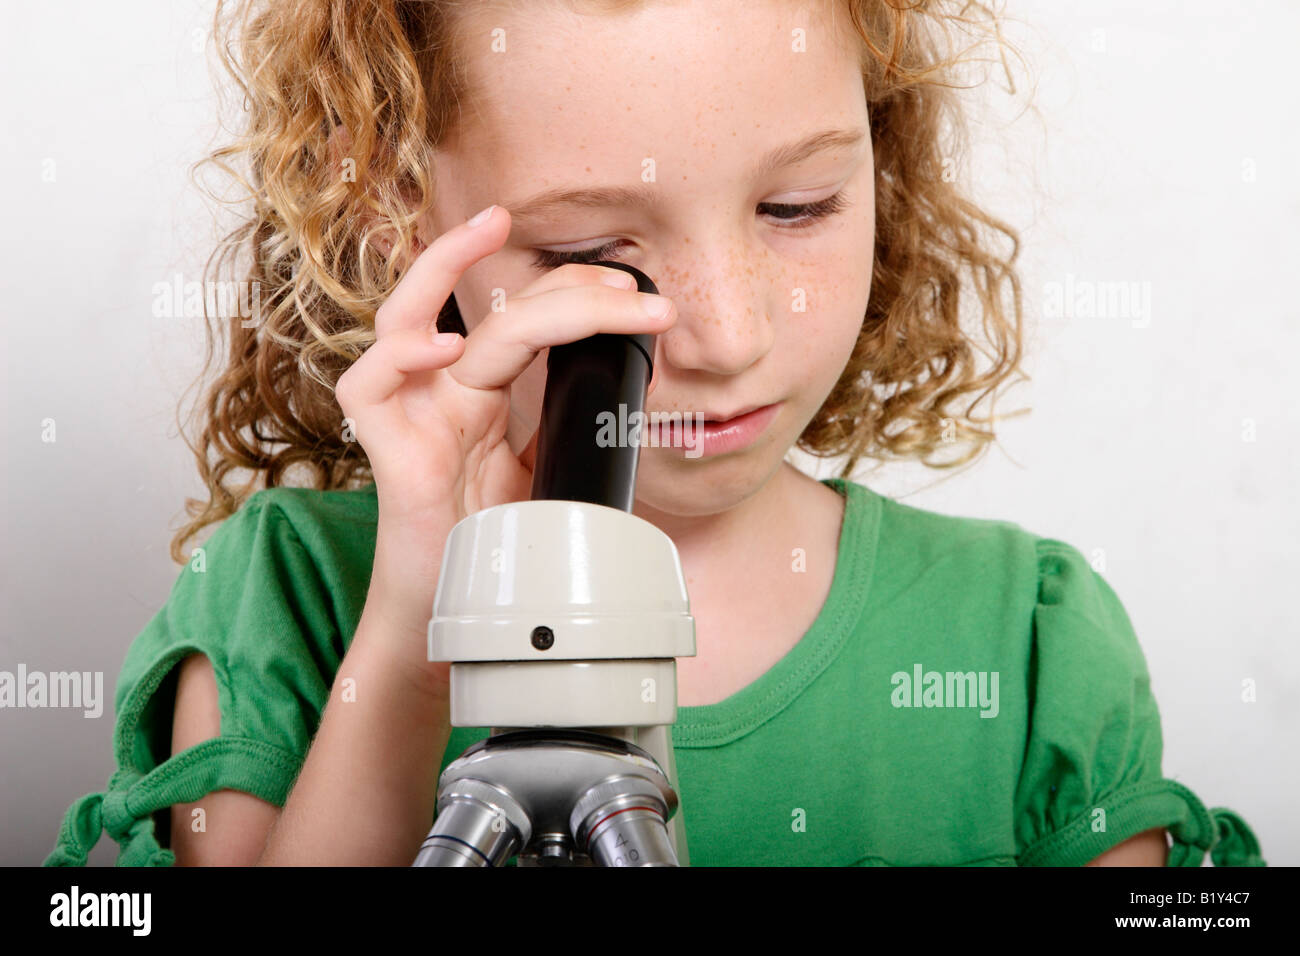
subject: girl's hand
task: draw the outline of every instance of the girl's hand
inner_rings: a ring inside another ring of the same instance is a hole
[[[529,498],[537,433],[517,456],[506,443],[511,384],[542,350],[600,333],[663,333],[677,318],[670,300],[637,291],[631,274],[594,265],[569,264],[554,269],[505,300],[504,310],[489,312],[466,338],[454,333],[436,334],[436,318],[466,268],[502,248],[511,228],[508,210],[493,206],[480,224],[462,223],[437,238],[414,262],[375,315],[376,341],[337,381],[336,396],[371,464],[377,490],[379,521],[368,611],[375,599],[384,605],[376,610],[400,630],[424,632],[430,615],[446,536],[456,522],[486,507]],[[649,307],[668,305],[665,315],[656,315]]]

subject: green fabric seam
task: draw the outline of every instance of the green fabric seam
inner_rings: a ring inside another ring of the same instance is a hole
[[[1198,866],[1214,842],[1215,827],[1211,816],[1193,792],[1175,780],[1163,779],[1130,784],[1097,801],[1063,828],[1035,842],[1020,855],[1019,866],[1082,866],[1133,836],[1156,827],[1168,827],[1174,843],[1166,863],[1171,866]],[[1092,813],[1097,806],[1106,809],[1107,830],[1100,832],[1092,830]]]
[[[874,519],[877,535],[880,521],[879,502],[862,487],[845,479],[831,478],[824,481],[845,496],[845,513],[835,576],[849,582],[849,587],[839,595],[831,616],[814,624],[819,632],[810,646],[790,651],[807,657],[800,665],[764,694],[729,717],[717,722],[702,720],[703,725],[678,726],[673,733],[674,746],[695,748],[721,746],[747,735],[780,712],[820,673],[833,662],[853,632],[857,617],[865,612],[865,589],[874,566],[875,548],[867,555],[857,539],[863,523]],[[862,562],[867,562],[866,573],[861,570]],[[868,512],[869,507],[877,510],[874,514]]]
[[[89,794],[76,801],[65,816],[55,848],[42,865],[85,865],[88,853],[97,845],[105,830],[121,847],[116,865],[172,865],[175,855],[161,846],[154,831],[153,813],[177,803],[193,803],[215,790],[230,789],[252,794],[276,806],[283,806],[304,759],[279,748],[251,738],[219,737],[206,740],[171,757],[141,777],[136,771],[120,770],[113,775],[106,791]]]

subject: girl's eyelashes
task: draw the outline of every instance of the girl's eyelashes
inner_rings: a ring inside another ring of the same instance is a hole
[[[817,221],[841,212],[847,204],[842,191],[815,203],[803,204],[760,204],[760,209],[769,209],[769,214],[787,223],[786,228],[807,228]]]
[[[759,210],[786,224],[780,228],[793,229],[804,229],[814,225],[819,221],[842,212],[848,204],[842,191],[825,199],[805,204],[760,204]],[[540,269],[550,269],[571,263],[587,264],[599,260],[615,259],[623,240],[614,240],[601,246],[574,252],[559,252],[548,250],[535,250],[534,265]]]
[[[588,250],[582,250],[575,252],[559,252],[548,250],[535,250],[534,265],[540,269],[552,269],[568,263],[588,264],[597,260],[613,259],[621,240],[614,240],[604,245]]]

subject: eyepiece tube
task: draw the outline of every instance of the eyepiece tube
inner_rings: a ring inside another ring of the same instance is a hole
[[[601,333],[570,344],[549,348],[547,375],[530,498],[582,501],[609,506],[631,513],[634,504],[636,473],[644,424],[645,399],[652,374],[655,336],[648,333],[626,335]],[[593,264],[623,270],[636,277],[638,292],[658,294],[657,287],[643,272],[623,263],[600,259]]]

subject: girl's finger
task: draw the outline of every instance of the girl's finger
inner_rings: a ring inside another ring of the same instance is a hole
[[[467,387],[481,389],[504,388],[520,375],[544,348],[575,342],[598,333],[629,334],[663,332],[675,322],[676,313],[671,301],[662,296],[617,289],[602,285],[586,285],[581,287],[558,289],[523,298],[508,300],[505,311],[490,313],[467,339],[464,354],[448,372],[449,377]],[[667,314],[655,315],[649,307],[667,305]]]
[[[482,220],[472,226],[473,217],[439,236],[415,260],[377,312],[375,318],[376,337],[380,339],[401,329],[432,329],[442,308],[464,271],[476,262],[500,249],[510,231],[510,217],[503,207],[492,206]]]
[[[383,403],[401,386],[409,374],[440,369],[452,364],[461,356],[466,339],[457,333],[440,333],[435,338],[419,328],[396,331],[377,341],[341,376],[336,388],[336,400],[359,409]]]
[[[620,270],[598,265],[579,263],[569,263],[550,270],[533,282],[510,295],[509,299],[521,299],[556,289],[587,285],[602,284],[622,289],[636,289],[636,279],[628,273]]]

